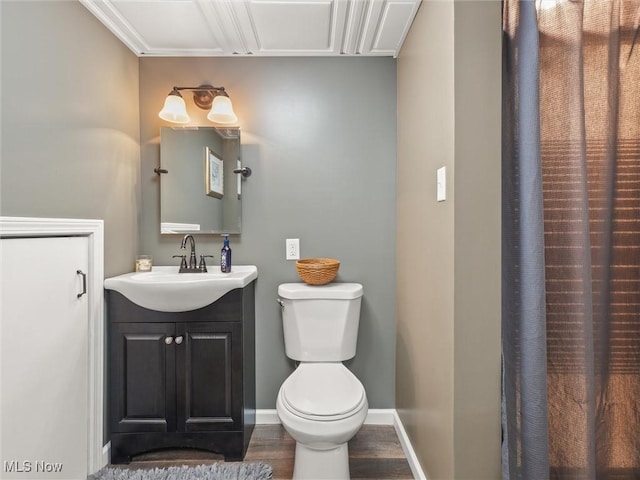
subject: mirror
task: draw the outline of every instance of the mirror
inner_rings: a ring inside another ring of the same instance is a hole
[[[160,213],[162,234],[194,234],[241,233],[241,176],[233,171],[241,168],[240,153],[240,128],[192,127],[162,127],[161,132],[161,169],[167,172],[161,174],[161,204]]]

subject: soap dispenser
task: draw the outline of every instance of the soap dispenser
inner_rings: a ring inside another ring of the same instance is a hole
[[[221,250],[220,263],[221,272],[226,273],[231,272],[232,264],[232,258],[231,260],[232,253],[231,249],[229,245],[229,241],[228,234],[221,234],[224,238],[224,242],[223,246]]]

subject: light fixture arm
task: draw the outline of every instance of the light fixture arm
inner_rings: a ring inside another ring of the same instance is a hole
[[[184,87],[174,86],[171,94],[176,95],[180,95],[180,92],[185,90],[193,92],[193,99],[195,104],[200,108],[206,110],[211,109],[213,101],[216,96],[221,95],[227,97],[229,97],[224,87],[215,87],[208,84],[204,84],[197,87]]]
[[[198,91],[216,91],[225,92],[225,87],[215,87],[208,84],[204,84],[197,87],[184,87],[174,86],[173,89],[179,91],[185,90]]]

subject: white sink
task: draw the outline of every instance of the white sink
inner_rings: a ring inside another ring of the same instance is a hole
[[[219,266],[207,267],[208,273],[178,273],[179,266],[153,266],[152,272],[134,272],[106,279],[103,286],[107,289],[117,291],[134,303],[142,307],[158,311],[171,312],[177,312],[193,310],[206,306],[218,299],[231,290],[244,287],[257,278],[257,267],[252,265],[234,266],[231,273],[221,273]]]

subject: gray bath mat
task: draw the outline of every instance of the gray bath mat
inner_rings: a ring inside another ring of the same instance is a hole
[[[210,465],[201,465],[193,467],[182,466],[178,467],[158,468],[146,470],[140,469],[133,470],[121,468],[104,468],[95,474],[89,476],[87,480],[269,480],[273,478],[272,469],[270,465],[259,463],[215,463]]]

